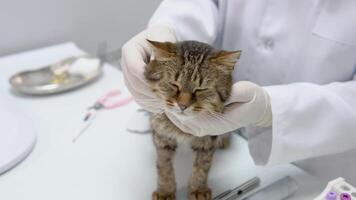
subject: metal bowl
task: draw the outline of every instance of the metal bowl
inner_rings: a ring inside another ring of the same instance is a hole
[[[55,73],[55,69],[59,68],[66,65],[71,65],[77,60],[81,58],[92,58],[94,57],[83,56],[81,57],[71,57],[63,60],[57,63],[43,67],[39,69],[33,70],[23,71],[13,75],[9,80],[12,87],[17,91],[24,94],[33,95],[43,95],[59,93],[77,88],[95,80],[101,75],[102,71],[102,64],[100,61],[99,67],[95,70],[89,73],[83,74],[76,74],[66,73],[59,75]]]

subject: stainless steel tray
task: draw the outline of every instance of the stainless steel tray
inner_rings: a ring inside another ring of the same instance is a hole
[[[99,67],[95,70],[89,73],[85,74],[78,74],[64,73],[59,75],[55,73],[55,70],[64,66],[73,64],[77,59],[84,58],[93,58],[95,57],[83,56],[81,57],[71,57],[63,60],[54,64],[50,65],[34,70],[23,71],[13,75],[9,80],[10,83],[14,90],[24,94],[33,95],[42,95],[59,93],[77,88],[95,80],[102,74],[102,64],[100,61]]]

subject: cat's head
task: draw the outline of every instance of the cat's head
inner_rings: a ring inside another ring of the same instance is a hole
[[[233,52],[215,49],[209,45],[200,42],[192,41],[185,41],[176,43],[164,42],[164,43],[148,40],[153,49],[153,57],[150,62],[146,67],[144,74],[151,88],[157,95],[161,99],[165,102],[165,109],[174,112],[185,115],[193,115],[202,112],[222,112],[224,107],[224,103],[230,96],[232,84],[232,74],[235,64],[239,58],[241,51],[233,51]]]

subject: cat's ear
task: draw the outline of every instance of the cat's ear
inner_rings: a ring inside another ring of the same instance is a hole
[[[175,44],[170,42],[159,42],[146,39],[150,44],[152,46],[153,52],[153,57],[155,60],[162,61],[170,59],[176,55],[177,48]]]
[[[213,62],[217,64],[225,67],[229,70],[231,71],[233,70],[236,63],[239,59],[241,54],[241,51],[229,51],[221,50],[217,52],[212,54],[210,58],[210,62]]]
[[[157,62],[157,60],[152,60],[146,67],[144,73],[145,78],[149,81],[153,81],[154,82],[158,81],[162,78],[163,72],[162,65]]]

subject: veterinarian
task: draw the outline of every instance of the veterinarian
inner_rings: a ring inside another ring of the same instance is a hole
[[[328,180],[341,176],[347,178],[351,183],[356,184],[356,17],[356,0],[272,0],[268,1],[250,0],[228,0],[224,1],[202,0],[166,0],[161,3],[148,24],[148,28],[134,37],[123,46],[122,53],[122,65],[127,86],[137,99],[157,99],[143,80],[143,70],[150,56],[151,49],[145,38],[158,41],[197,40],[228,50],[242,50],[242,55],[234,71],[234,84],[232,94],[223,115],[226,121],[197,117],[186,120],[173,115],[168,116],[182,130],[198,136],[222,134],[237,129],[247,136],[251,155],[257,165],[268,165],[288,163],[292,162],[313,174]],[[158,109],[149,103],[142,103],[143,107],[153,112]]]

